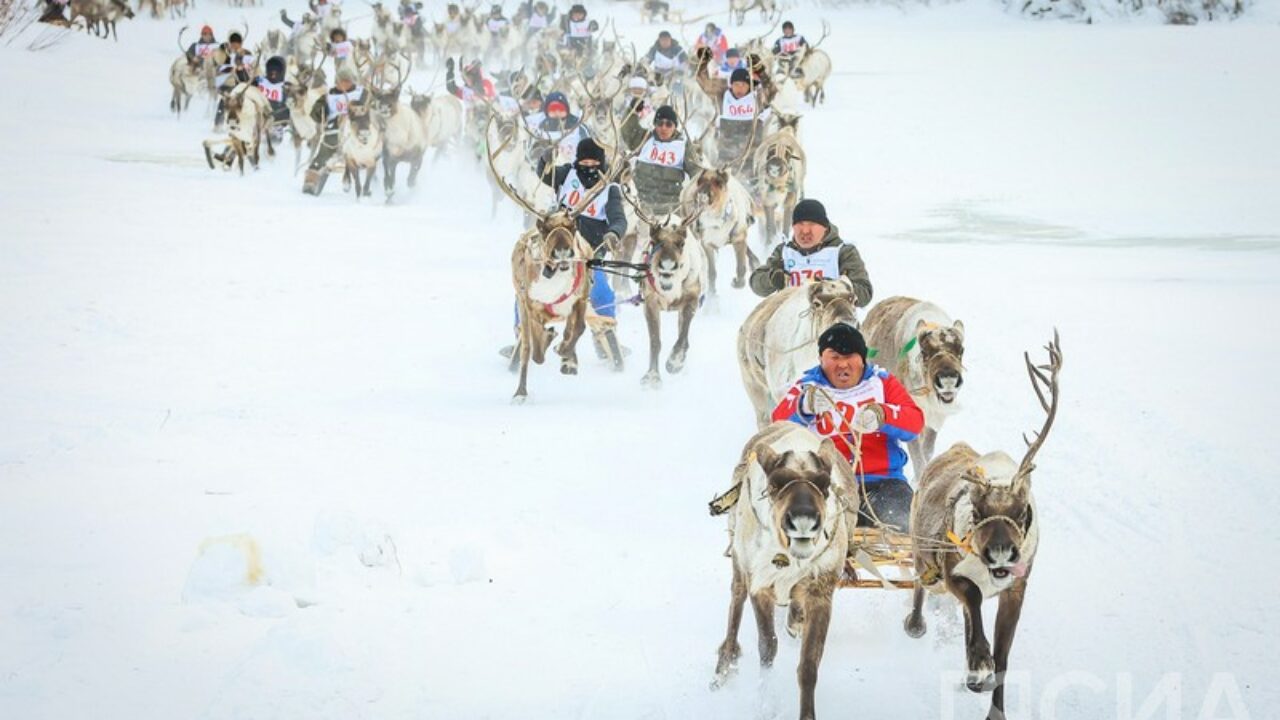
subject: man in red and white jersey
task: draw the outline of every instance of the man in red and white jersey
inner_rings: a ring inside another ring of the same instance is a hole
[[[903,472],[908,457],[898,443],[912,441],[924,426],[923,414],[908,391],[888,371],[867,362],[867,345],[860,331],[843,321],[825,330],[819,337],[820,363],[804,373],[788,391],[773,412],[772,420],[796,422],[830,439],[843,456],[852,463],[859,483],[865,490],[871,513],[863,506],[857,525],[872,525],[872,514],[884,524],[905,531],[909,523],[912,492]]]

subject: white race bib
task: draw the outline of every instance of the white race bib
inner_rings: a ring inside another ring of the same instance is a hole
[[[351,92],[344,94],[332,94],[325,95],[330,117],[342,115],[346,115],[349,109],[350,103],[357,103],[362,99],[364,90],[362,87],[356,86]]]
[[[870,378],[851,388],[841,390],[833,387],[823,387],[834,402],[834,408],[829,407],[829,403],[823,403],[824,411],[817,416],[810,427],[818,434],[824,437],[847,436],[851,431],[851,425],[858,408],[873,403],[884,403],[884,381],[877,375],[873,374]]]
[[[790,38],[784,37],[780,38],[780,49],[782,54],[791,54],[796,52],[800,49],[803,38],[800,36],[795,36]]]
[[[558,199],[561,207],[574,208],[590,190],[583,187],[574,169],[570,169],[560,189]],[[600,192],[580,215],[598,220],[607,220],[607,215],[606,211],[611,185]]]
[[[658,71],[669,71],[675,69],[678,65],[675,57],[668,57],[659,52],[654,55],[652,64],[653,68]]]
[[[591,38],[590,21],[585,19],[577,22],[570,20],[568,25],[569,31],[569,37],[582,39],[583,38]]]
[[[757,118],[756,93],[750,92],[741,98],[735,98],[731,92],[725,92],[723,99],[721,113],[721,120],[740,121],[751,121]]]
[[[258,80],[258,88],[269,102],[278,103],[284,101],[284,82],[272,83],[264,78]]]
[[[543,15],[535,14],[528,20],[528,27],[532,29],[545,29],[548,25],[548,18]]]
[[[345,41],[334,44],[331,50],[331,56],[336,59],[345,59],[350,55],[353,49],[353,44],[349,41]]]
[[[787,285],[793,287],[824,279],[835,279],[840,277],[839,264],[839,246],[825,247],[814,253],[805,255],[785,244],[781,254],[784,271],[787,277]]]
[[[650,137],[641,150],[637,158],[638,162],[665,167],[683,167],[686,150],[686,144],[684,139],[674,139],[665,143],[654,137]]]

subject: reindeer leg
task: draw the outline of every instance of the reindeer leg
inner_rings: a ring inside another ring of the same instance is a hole
[[[1026,575],[1000,594],[995,627],[995,686],[993,690],[991,709],[988,714],[988,720],[1004,720],[1004,684],[1007,668],[1008,657],[1019,620],[1027,585],[1027,578]]]
[[[935,445],[938,433],[937,429],[926,425],[923,430],[920,436],[922,456],[923,460],[917,472],[922,473],[925,466],[931,461],[934,456]]]
[[[745,280],[747,269],[747,249],[746,234],[745,230],[735,230],[732,240],[735,253],[736,265],[736,274],[734,279],[731,284],[732,288],[739,289],[745,287]]]
[[[689,332],[692,320],[697,310],[697,301],[689,298],[680,309],[678,337],[671,354],[666,364],[666,368],[669,373],[678,373],[683,369],[689,344]]]
[[[983,599],[981,591],[974,583],[963,577],[952,576],[947,578],[947,587],[956,598],[960,600],[964,611],[968,678],[965,685],[973,692],[989,692],[994,686],[994,662],[991,655],[989,642],[986,638],[982,620],[981,607]]]
[[[586,314],[587,298],[583,295],[575,305],[566,323],[565,337],[563,338],[558,353],[562,356],[561,373],[568,375],[576,375],[578,368],[578,359],[576,353],[576,345],[586,329]]]
[[[912,469],[913,478],[918,481],[921,477],[926,463],[922,446],[923,440],[921,435],[906,443]]]
[[[716,249],[704,243],[703,248],[707,255],[708,267],[709,294],[713,299],[716,295]]]
[[[815,719],[814,698],[818,668],[824,652],[826,638],[829,627],[834,589],[834,577],[813,579],[803,594],[804,614],[806,619],[802,641],[801,658],[797,673],[801,699],[800,706],[800,720],[811,720]]]
[[[660,311],[655,302],[647,301],[644,306],[645,317],[649,336],[650,362],[648,371],[642,378],[642,385],[656,388],[661,386],[661,378],[658,363],[661,347],[661,328]]]
[[[912,604],[912,610],[904,620],[904,630],[911,638],[918,638],[923,636],[927,630],[927,626],[922,614],[923,603],[925,591],[922,583],[916,582],[913,589]]]
[[[523,404],[527,398],[527,378],[529,365],[534,344],[531,331],[532,319],[528,317],[527,308],[522,307],[520,314],[520,326],[517,333],[518,339],[515,351],[518,355],[520,373],[518,386],[512,400],[513,404]]]
[[[736,671],[741,649],[737,639],[747,596],[747,582],[734,561],[731,588],[731,598],[726,636],[718,651],[718,659],[714,677],[711,684],[711,689],[717,689],[723,686]]]
[[[422,165],[425,151],[417,155],[412,161],[410,165],[410,169],[407,180],[407,186],[411,188],[415,187],[418,174]]]
[[[777,638],[775,630],[773,613],[775,604],[774,591],[770,588],[750,596],[757,623],[758,633],[758,643],[761,666],[767,668],[772,666],[777,650]]]
[[[384,149],[383,157],[384,179],[384,190],[388,203],[394,193],[396,162],[390,158]]]
[[[363,192],[366,197],[371,196],[371,187],[376,171],[376,160],[375,163],[369,167],[365,169],[365,178]]]

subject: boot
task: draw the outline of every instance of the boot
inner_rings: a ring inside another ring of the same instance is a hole
[[[328,176],[328,172],[324,170],[318,170],[309,168],[306,172],[304,178],[303,193],[315,196],[320,196]]]

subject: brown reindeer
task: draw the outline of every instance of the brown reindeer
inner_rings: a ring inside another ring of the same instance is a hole
[[[734,288],[744,288],[748,269],[753,270],[758,262],[747,245],[748,230],[753,220],[753,202],[747,188],[726,169],[703,169],[682,190],[681,205],[686,208],[699,207],[692,230],[707,252],[710,295],[716,295],[716,268],[715,257],[718,250],[727,245],[733,245],[736,262],[736,272],[731,284]]]
[[[649,266],[648,276],[641,281],[640,295],[643,299],[650,344],[650,366],[641,383],[659,388],[662,379],[657,365],[661,347],[661,312],[678,312],[679,328],[677,339],[666,364],[668,373],[679,373],[683,368],[689,345],[689,331],[691,322],[699,307],[708,283],[706,254],[695,239],[689,243],[688,228],[697,217],[696,211],[681,223],[674,220],[658,221],[649,217],[636,205],[636,213],[649,227],[649,245],[643,262]]]
[[[903,296],[895,296],[879,301],[867,314],[862,329],[869,346],[877,349],[876,361],[897,376],[912,393],[924,413],[925,427],[917,437],[907,444],[914,475],[918,477],[932,458],[938,433],[947,418],[959,411],[958,397],[965,377],[963,364],[965,331],[963,323],[952,318],[935,304]]]
[[[1047,417],[1019,464],[1002,451],[981,455],[963,442],[953,446],[927,466],[912,504],[913,553],[917,577],[912,610],[903,623],[908,636],[919,637],[927,631],[922,612],[924,590],[951,593],[964,609],[968,688],[975,692],[993,691],[989,719],[1004,720],[1004,677],[1038,543],[1039,530],[1030,480],[1035,458],[1056,419],[1059,397],[1058,376],[1063,362],[1057,332],[1048,347],[1049,363],[1037,367],[1023,354],[1033,388]],[[994,655],[985,634],[981,611],[983,600],[998,595]]]
[[[858,507],[851,468],[829,440],[793,423],[774,423],[748,440],[734,475],[737,500],[728,511],[733,572],[727,634],[719,649],[712,689],[721,688],[735,672],[741,651],[737,638],[746,600],[750,597],[757,624],[761,666],[770,668],[778,649],[773,617],[775,604],[789,606],[787,631],[802,640],[798,676],[801,720],[815,718],[814,692],[830,620],[833,594],[848,550],[848,532]]]
[[[756,187],[760,203],[763,208],[765,220],[763,230],[767,248],[777,241],[781,234],[780,229],[788,224],[795,205],[804,195],[804,184],[806,168],[806,156],[797,136],[800,117],[775,112],[779,127],[778,131],[768,136],[755,151],[754,166],[758,172]]]
[[[587,309],[591,279],[586,264],[592,255],[591,247],[577,232],[576,218],[612,183],[612,178],[600,180],[573,208],[560,208],[549,213],[539,210],[512,188],[494,166],[494,156],[505,150],[506,143],[488,151],[489,167],[495,181],[507,195],[536,219],[534,227],[522,234],[512,252],[512,275],[517,303],[517,340],[512,357],[512,365],[519,364],[519,383],[512,402],[522,403],[528,398],[527,379],[529,362],[542,363],[555,335],[552,324],[565,323],[564,336],[555,351],[561,356],[561,374],[576,375],[578,368],[576,345],[587,326]]]

